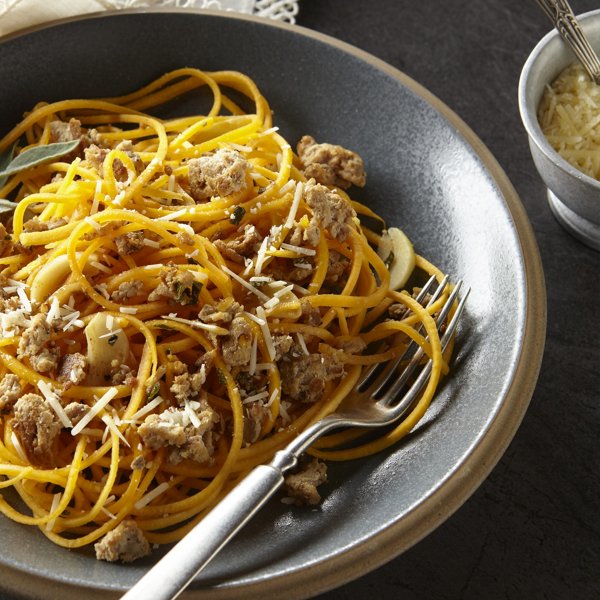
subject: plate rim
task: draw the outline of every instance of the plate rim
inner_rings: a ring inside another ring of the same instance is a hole
[[[176,14],[187,13],[196,15],[246,21],[280,29],[325,43],[369,64],[399,82],[439,113],[470,146],[497,187],[512,220],[523,262],[525,301],[522,341],[513,369],[513,376],[496,413],[464,460],[443,481],[433,492],[397,522],[357,544],[323,561],[265,579],[229,585],[225,582],[217,586],[188,587],[188,597],[226,600],[253,597],[267,593],[274,596],[283,593],[291,600],[301,600],[327,591],[363,576],[402,554],[437,528],[467,501],[496,465],[512,440],[525,414],[534,392],[542,362],[546,337],[547,309],[546,289],[542,261],[532,225],[517,192],[497,159],[467,123],[443,101],[410,76],[369,52],[335,37],[306,27],[242,13],[194,8],[151,7],[103,11],[63,18],[25,28],[0,36],[0,46],[6,41],[67,23],[124,15],[154,13]],[[81,587],[65,580],[53,580],[10,566],[4,566],[4,583],[14,592],[35,594],[55,587],[66,597],[75,597],[83,591],[90,600],[111,597],[115,589]],[[27,574],[29,579],[25,585],[19,575]]]

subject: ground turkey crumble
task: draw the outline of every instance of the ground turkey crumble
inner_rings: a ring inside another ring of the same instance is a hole
[[[199,314],[199,319],[204,322],[209,324],[222,323],[230,323],[238,314],[245,309],[231,297],[220,300],[214,305],[207,304],[203,306]]]
[[[50,124],[50,142],[66,142],[79,140],[79,145],[70,153],[60,159],[69,162],[75,158],[82,155],[82,151],[94,142],[98,141],[98,133],[95,129],[86,130],[81,126],[81,122],[75,118],[71,118],[67,123],[59,120],[52,121]]]
[[[73,426],[77,425],[82,418],[89,412],[90,408],[88,405],[82,403],[76,402],[70,402],[64,409],[67,416],[71,422]]]
[[[145,241],[145,232],[142,230],[137,230],[135,231],[129,232],[119,236],[116,236],[114,240],[119,255],[126,256],[141,251],[145,246],[144,239]]]
[[[152,302],[162,298],[166,298],[180,305],[188,305],[197,303],[201,285],[196,279],[191,271],[178,268],[174,266],[169,266],[161,274],[161,280],[157,287],[148,295],[148,301]]]
[[[111,362],[111,370],[106,379],[110,381],[112,385],[125,385],[133,388],[137,382],[135,375],[131,368],[127,364],[122,364],[116,359]]]
[[[12,236],[8,233],[4,224],[0,223],[0,255],[4,255],[5,251],[13,247]],[[6,278],[2,275],[3,279]]]
[[[8,372],[2,379],[0,383],[0,411],[6,411],[12,408],[12,407],[22,394],[22,388],[18,377],[14,374]]]
[[[23,227],[24,231],[29,232],[38,232],[49,231],[65,225],[68,223],[66,219],[62,218],[54,219],[47,221],[40,221],[38,217],[34,217],[28,220],[23,223]]]
[[[36,394],[30,393],[21,397],[14,406],[14,416],[11,426],[29,460],[33,465],[43,468],[50,468],[54,466],[54,446],[62,427],[54,412],[43,398]]]
[[[258,440],[264,423],[270,411],[262,402],[253,402],[244,406],[244,424],[243,439],[245,444],[251,444]]]
[[[239,264],[244,264],[244,258],[248,258],[254,255],[257,251],[263,238],[254,225],[246,225],[241,235],[227,241],[219,239],[215,240],[214,244],[223,255],[230,260]]]
[[[350,227],[356,214],[353,208],[349,202],[335,191],[329,190],[326,186],[316,183],[313,179],[306,183],[304,190],[304,200],[311,209],[313,214],[309,227],[317,226],[324,230],[329,231],[330,235],[338,241],[341,242],[345,241],[350,232]]]
[[[356,337],[351,339],[345,340],[338,340],[337,344],[339,349],[348,354],[360,354],[366,349],[367,345],[362,338]]]
[[[240,153],[231,149],[222,148],[211,154],[192,159],[188,161],[190,193],[196,201],[204,201],[213,196],[227,196],[240,191],[246,187],[246,176],[250,169],[250,163],[244,159]]]
[[[346,279],[347,272],[350,266],[350,262],[346,257],[336,250],[330,250],[328,258],[328,266],[324,282],[324,286],[329,287],[334,287],[345,281]]]
[[[327,143],[317,143],[313,137],[306,135],[299,140],[297,147],[298,155],[302,164],[304,174],[308,178],[313,178],[318,182],[325,185],[333,185],[344,189],[353,184],[362,188],[366,183],[366,177],[363,160],[358,154],[341,146]]]
[[[17,351],[17,357],[20,359],[25,357],[29,358],[30,363],[33,369],[39,373],[45,373],[53,370],[57,368],[60,355],[59,349],[49,345],[51,334],[51,329],[46,320],[46,315],[42,313],[37,313],[31,320],[29,327],[23,331]]]
[[[88,364],[87,357],[80,353],[75,353],[71,354],[67,354],[62,358],[57,377],[57,380],[68,385],[77,385],[83,382],[87,374]]]
[[[122,302],[141,295],[144,289],[144,283],[140,280],[134,279],[134,280],[122,282],[115,291],[112,292],[111,299],[116,302]]]
[[[192,400],[198,397],[202,386],[206,380],[205,369],[201,369],[196,373],[190,373],[188,367],[184,363],[177,361],[174,365],[174,371],[175,375],[170,390],[179,405],[184,405],[186,400]]]
[[[308,463],[299,471],[286,476],[284,481],[285,491],[288,497],[293,499],[295,504],[300,505],[316,505],[320,503],[321,497],[317,489],[318,486],[327,482],[327,465],[318,459],[314,459]]]
[[[213,305],[204,305],[199,314],[199,319],[205,323],[214,324],[223,324],[230,323],[228,335],[219,337],[219,344],[224,362],[230,367],[245,366],[250,362],[252,350],[252,329],[244,317],[240,314],[245,308],[231,298],[225,298]]]
[[[149,555],[151,551],[149,542],[146,539],[142,531],[132,519],[126,519],[105,535],[94,547],[97,559],[112,562],[120,561],[125,562],[131,562],[139,558]]]
[[[281,376],[283,394],[290,399],[306,403],[314,403],[320,399],[325,389],[326,382],[341,377],[344,373],[343,364],[332,355],[318,354],[303,355],[280,361],[279,365]]]
[[[138,429],[138,433],[145,447],[150,450],[157,450],[165,445],[170,451],[167,460],[170,464],[178,464],[181,460],[188,459],[200,463],[209,463],[214,453],[212,434],[213,427],[219,420],[218,416],[205,400],[201,398],[200,402],[194,402],[194,410],[200,422],[198,427],[192,425],[186,409],[177,409],[172,407],[161,413],[149,415]]]
[[[250,361],[252,352],[252,330],[246,319],[242,316],[236,316],[232,321],[230,326],[228,335],[219,338],[224,362],[231,367],[248,365]]]
[[[103,167],[103,162],[111,149],[92,144],[84,149],[85,160],[98,171],[100,177],[104,178]],[[134,144],[129,140],[123,140],[114,149],[123,151],[131,161],[137,174],[141,173],[145,167],[145,165],[139,155],[132,150]],[[120,182],[125,182],[129,177],[129,173],[125,165],[118,157],[113,162],[113,172],[116,180]]]
[[[302,322],[312,326],[319,326],[322,321],[321,314],[319,308],[314,306],[305,298],[301,298],[300,303],[302,311],[301,320]]]

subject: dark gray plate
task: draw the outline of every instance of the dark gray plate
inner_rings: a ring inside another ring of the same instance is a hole
[[[300,28],[221,14],[178,12],[132,12],[70,21],[10,38],[0,45],[0,132],[4,132],[39,100],[117,95],[133,89],[168,70],[182,66],[241,70],[254,78],[270,102],[283,133],[293,142],[305,133],[355,149],[366,159],[369,183],[359,197],[412,237],[418,251],[472,287],[454,369],[425,419],[411,437],[394,449],[362,461],[332,465],[323,505],[315,510],[294,509],[274,500],[193,585],[192,598],[308,597],[365,573],[407,549],[455,511],[490,471],[510,441],[529,403],[541,360],[545,330],[545,288],[537,247],[522,206],[505,175],[485,147],[455,114],[411,79],[373,57],[337,41]],[[37,530],[0,520],[2,587],[35,597],[105,598],[131,585],[151,563],[123,566],[97,562],[90,554],[54,548]]]

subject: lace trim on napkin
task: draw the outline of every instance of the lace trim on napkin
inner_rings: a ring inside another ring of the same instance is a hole
[[[222,10],[254,14],[261,17],[295,23],[295,18],[298,13],[298,0],[69,0],[69,2],[42,2],[38,0],[0,0],[0,35],[45,22],[77,15],[107,10],[157,6]]]

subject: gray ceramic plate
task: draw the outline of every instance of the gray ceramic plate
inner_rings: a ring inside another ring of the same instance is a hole
[[[419,429],[402,445],[367,460],[332,465],[323,505],[317,510],[292,509],[274,500],[192,586],[191,598],[308,597],[365,573],[402,552],[432,530],[461,505],[494,466],[514,434],[532,394],[542,355],[545,327],[545,289],[537,247],[521,203],[499,165],[472,132],[447,107],[408,77],[357,49],[309,31],[248,18],[203,13],[135,12],[70,21],[10,38],[0,45],[0,133],[4,131],[38,100],[115,95],[129,91],[172,68],[191,65],[208,70],[236,69],[253,76],[275,110],[275,121],[292,142],[305,133],[355,149],[366,159],[369,180],[361,198],[414,239],[417,250],[472,287],[454,370]],[[55,548],[37,531],[1,519],[0,586],[34,597],[105,598],[132,585],[149,564],[122,566],[98,562],[90,555]]]

